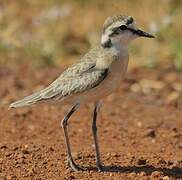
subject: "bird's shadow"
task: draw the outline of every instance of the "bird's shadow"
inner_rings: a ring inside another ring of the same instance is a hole
[[[165,168],[160,167],[158,168],[151,165],[146,165],[142,166],[124,166],[126,167],[118,166],[103,166],[102,169],[103,167],[103,172],[108,172],[125,173],[130,173],[134,172],[136,173],[145,172],[147,176],[152,174],[152,172],[157,171],[161,172],[163,175],[172,177],[177,178],[182,178],[182,168],[180,167],[175,167],[169,168],[163,167]],[[87,167],[88,171],[89,170],[97,171],[97,169],[93,167]]]

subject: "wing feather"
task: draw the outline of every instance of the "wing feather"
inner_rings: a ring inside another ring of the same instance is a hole
[[[87,90],[95,87],[101,83],[106,77],[108,74],[108,69],[104,69],[100,70],[100,69],[93,68],[86,72],[76,78],[70,78],[64,86],[61,86],[62,92],[62,96],[66,96],[69,95],[83,92]]]
[[[24,106],[35,104],[35,103],[40,102],[47,101],[55,98],[59,96],[59,99],[66,96],[83,92],[89,89],[93,88],[99,84],[105,79],[108,74],[108,69],[98,69],[95,67],[96,65],[97,54],[99,51],[92,50],[84,56],[79,63],[73,65],[66,70],[51,84],[46,88],[38,92],[34,93],[33,94],[11,104],[10,103],[10,108],[14,108]]]

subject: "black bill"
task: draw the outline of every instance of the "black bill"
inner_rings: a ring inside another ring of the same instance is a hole
[[[143,37],[154,38],[155,38],[153,35],[148,33],[141,30],[136,30],[136,34]]]
[[[127,29],[129,30],[133,33],[139,36],[144,37],[150,38],[154,38],[156,37],[151,34],[138,29],[138,30],[133,29],[129,28]]]

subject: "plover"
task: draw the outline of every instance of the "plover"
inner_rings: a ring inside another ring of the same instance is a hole
[[[28,96],[23,99],[10,104],[10,108],[15,108],[34,104],[50,102],[57,105],[73,104],[71,108],[63,119],[61,123],[63,128],[64,134],[68,157],[68,163],[71,168],[75,171],[84,170],[74,162],[71,151],[67,127],[70,116],[76,111],[80,104],[91,102],[94,102],[95,106],[93,114],[92,129],[94,141],[96,156],[96,165],[99,171],[103,170],[100,159],[98,142],[97,135],[97,130],[96,123],[97,115],[99,108],[99,100],[108,95],[116,91],[123,79],[127,69],[128,63],[128,46],[131,41],[139,37],[155,38],[154,36],[148,33],[143,31],[138,28],[135,21],[131,16],[121,15],[115,15],[107,18],[104,23],[102,33],[101,42],[90,50],[87,54],[83,56],[79,62],[73,65],[67,69],[51,84],[46,88],[38,92],[33,93],[32,95]]]

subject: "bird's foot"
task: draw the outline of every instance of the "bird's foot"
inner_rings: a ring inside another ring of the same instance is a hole
[[[85,169],[77,165],[76,164],[73,160],[69,160],[68,162],[68,166],[74,171],[77,172],[81,171],[85,171]]]
[[[99,163],[96,164],[96,165],[98,172],[103,172],[104,170],[103,171],[103,166]]]

